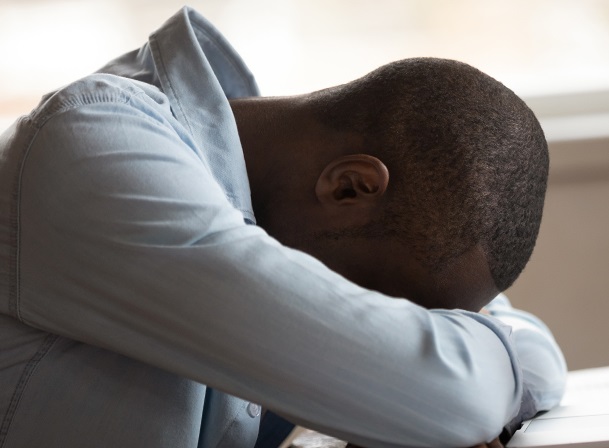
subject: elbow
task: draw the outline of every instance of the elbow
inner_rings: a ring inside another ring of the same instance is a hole
[[[476,381],[461,387],[461,392],[452,404],[452,413],[460,417],[451,420],[446,429],[451,433],[450,437],[455,440],[457,446],[472,446],[495,439],[502,431],[505,426],[517,413],[519,400],[514,393],[514,387],[501,390],[477,387]]]
[[[474,359],[473,367],[466,370],[459,369],[444,377],[439,396],[433,401],[435,408],[430,411],[437,423],[435,443],[430,446],[447,446],[447,441],[450,441],[450,446],[473,446],[495,439],[502,431],[506,424],[512,420],[517,413],[520,405],[522,390],[518,375],[513,374],[512,368],[500,356],[498,362],[490,363],[485,359]]]
[[[445,320],[453,324],[441,340],[442,343],[432,344],[435,362],[440,364],[442,368],[430,368],[429,371],[444,372],[437,379],[441,386],[436,390],[437,396],[435,402],[440,409],[436,409],[435,413],[441,416],[439,420],[444,441],[450,440],[452,446],[472,446],[492,440],[500,434],[505,426],[518,412],[522,396],[522,379],[519,367],[514,364],[515,354],[510,348],[507,335],[502,333],[502,328],[489,325],[478,316],[474,316],[476,320],[485,325],[466,325],[465,317],[447,313],[442,313]],[[456,335],[455,327],[468,330]]]
[[[567,366],[563,355],[559,347],[551,337],[538,331],[521,331],[516,333],[516,344],[519,348],[520,360],[525,386],[533,399],[536,411],[548,410],[558,405],[563,397],[567,376]]]

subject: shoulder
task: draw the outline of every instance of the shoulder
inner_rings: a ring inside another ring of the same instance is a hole
[[[26,139],[25,162],[32,158],[33,153],[53,151],[55,157],[78,157],[95,152],[116,151],[138,151],[144,147],[158,147],[170,152],[172,148],[181,148],[180,152],[192,153],[197,151],[189,133],[180,124],[173,115],[168,98],[157,87],[138,81],[109,74],[94,74],[81,79],[45,96],[39,105],[26,119],[23,133],[30,135]]]
[[[29,117],[32,124],[37,128],[45,126],[50,119],[69,111],[74,111],[96,105],[108,107],[124,105],[134,113],[140,112],[158,118],[171,118],[171,113],[167,97],[156,87],[142,82],[110,74],[93,74],[80,79],[44,96],[38,106]]]

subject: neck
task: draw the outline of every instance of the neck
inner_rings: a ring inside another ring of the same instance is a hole
[[[251,98],[230,101],[237,125],[245,160],[252,196],[252,202],[258,225],[285,244],[290,244],[277,229],[288,229],[287,221],[293,219],[292,226],[303,225],[303,210],[318,206],[315,194],[315,185],[324,168],[333,160],[340,156],[363,152],[363,139],[357,134],[332,131],[319,121],[309,107],[306,96],[291,97]]]
[[[274,147],[271,143],[275,138],[273,134],[277,131],[277,119],[274,108],[271,106],[275,103],[272,99],[262,98],[249,98],[245,99],[231,100],[230,103],[236,122],[247,168],[250,184],[253,191],[261,191],[264,179],[269,177],[269,172],[270,167],[269,160],[272,156],[271,152]]]
[[[309,178],[310,166],[316,159],[310,139],[316,138],[311,120],[304,105],[303,97],[262,97],[231,100],[230,104],[234,114],[244,154],[252,196],[252,201],[258,222],[263,228],[267,208],[277,205],[278,195],[284,195],[302,187],[303,182],[312,182]],[[292,176],[297,169],[299,176]]]

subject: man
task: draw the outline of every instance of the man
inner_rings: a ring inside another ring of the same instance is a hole
[[[252,77],[236,54],[212,26],[191,9],[184,9],[167,22],[143,48],[113,61],[99,72],[45,97],[39,107],[0,137],[1,274],[0,307],[0,447],[252,447],[256,441],[262,405],[293,421],[364,446],[469,446],[494,439],[506,424],[558,403],[564,382],[564,361],[551,336],[537,320],[494,301],[489,312],[511,317],[515,333],[495,319],[475,312],[513,282],[529,257],[538,230],[547,173],[547,149],[537,122],[522,102],[500,84],[468,66],[448,61],[416,60],[395,63],[345,86],[294,98],[259,98]]]

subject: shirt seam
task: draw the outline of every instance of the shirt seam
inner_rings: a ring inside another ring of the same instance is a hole
[[[65,98],[58,101],[58,104],[52,104],[45,107],[40,111],[32,115],[32,122],[39,131],[50,119],[58,115],[79,107],[97,104],[114,103],[120,103],[124,104],[129,102],[133,97],[142,96],[146,96],[144,92],[136,92],[123,87],[109,86],[111,89],[115,90],[121,94],[111,98],[107,96],[101,97],[95,97],[96,92],[89,91],[78,94],[71,94]],[[99,76],[104,78],[109,77],[115,77],[115,75],[109,75],[105,74],[101,75],[97,74],[83,80],[91,79]]]
[[[0,448],[4,447],[7,440],[11,424],[20,404],[23,395],[31,378],[35,372],[39,364],[48,353],[59,337],[53,334],[48,334],[45,338],[36,352],[28,362],[24,368],[19,380],[15,388],[8,406],[7,410],[0,427]]]

